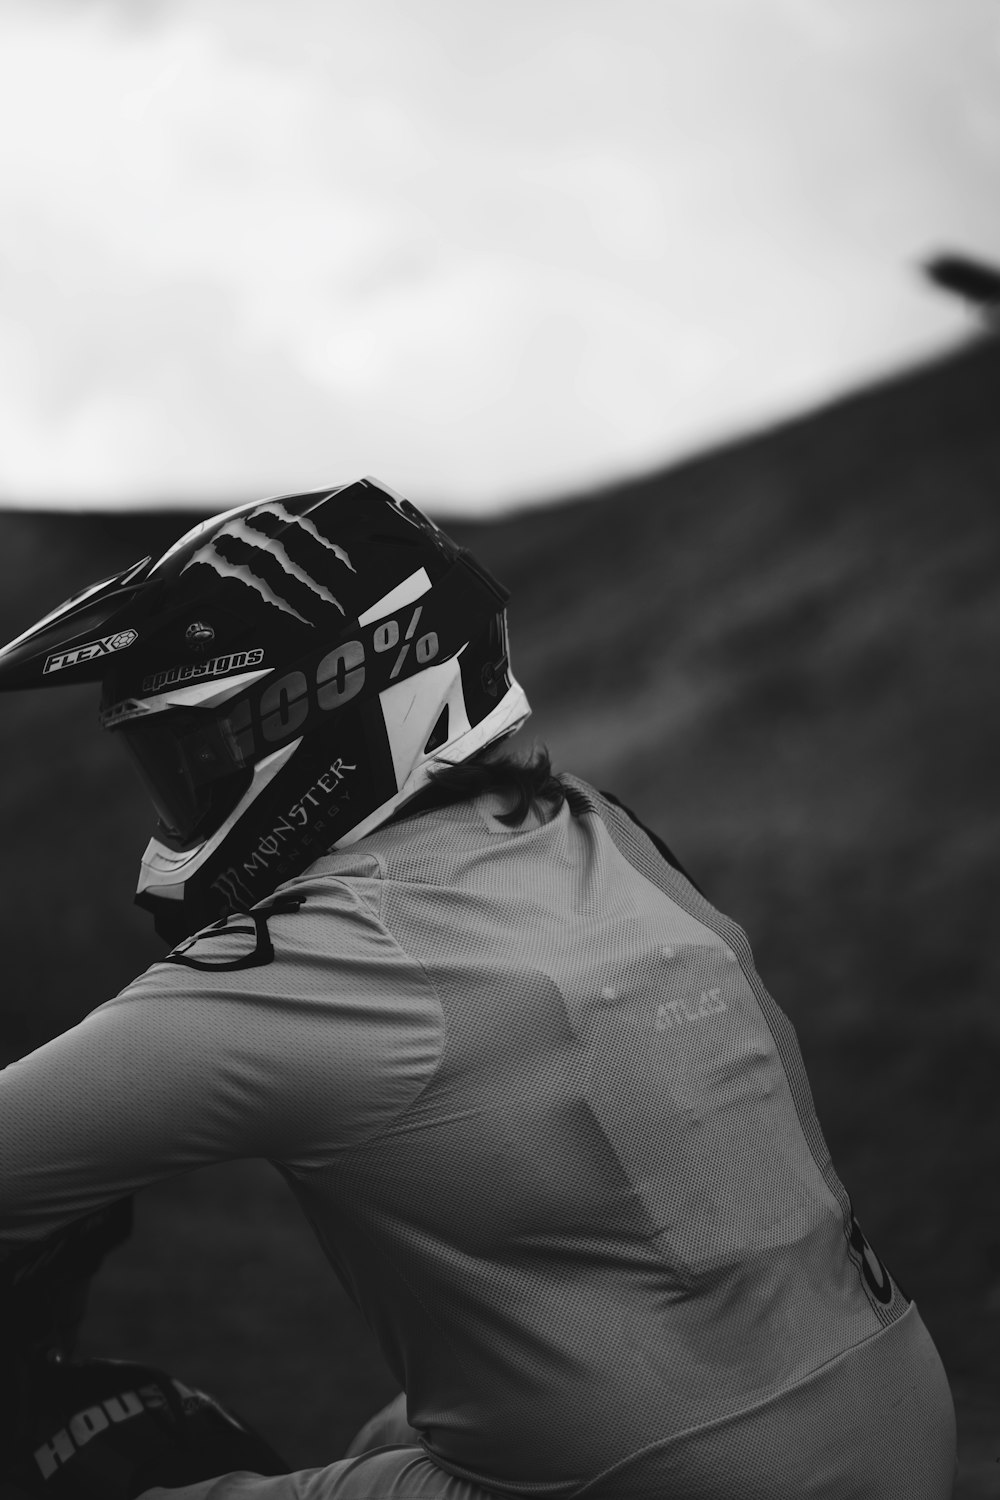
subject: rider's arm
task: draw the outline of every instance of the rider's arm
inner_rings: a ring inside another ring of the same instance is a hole
[[[126,993],[0,1073],[0,1252],[32,1240],[155,1179],[208,1163],[258,1153],[265,1116],[255,1107],[253,1070],[240,1067],[236,1051],[225,1043],[225,1017],[219,1006],[192,999],[143,997]],[[238,1017],[230,1013],[229,1025],[239,1027]]]
[[[338,881],[326,880],[299,912],[269,918],[268,942],[261,946],[244,917],[186,948],[185,963],[159,963],[69,1031],[0,1072],[0,1254],[152,1182],[190,1169],[244,1157],[261,1157],[292,1165],[341,1148],[384,1126],[419,1090],[438,1059],[441,1043],[441,1010],[421,968],[400,951],[365,903]]]

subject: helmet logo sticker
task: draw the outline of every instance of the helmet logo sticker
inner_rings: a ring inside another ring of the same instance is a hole
[[[307,588],[319,599],[334,606],[346,617],[346,611],[336,596],[290,556],[280,537],[270,536],[266,530],[252,523],[270,518],[293,524],[312,540],[334,554],[337,560],[352,572],[356,572],[346,551],[322,535],[314,523],[306,517],[296,516],[277,502],[266,502],[247,514],[233,517],[193,554],[181,571],[199,564],[210,566],[220,577],[233,579],[253,589],[268,603],[307,624],[313,624],[270,584],[253,569],[249,560],[245,562],[234,561],[219,550],[219,544],[229,539],[267,555],[276,562],[284,574]]]
[[[275,860],[281,861],[284,841],[301,837],[303,829],[310,826],[314,835],[322,831],[340,811],[338,794],[349,773],[358,770],[357,764],[349,764],[339,756],[316,781],[256,843],[238,868],[234,865],[221,872],[212,883],[213,889],[234,909],[239,910],[259,899],[254,893],[254,882],[269,869]]]
[[[265,653],[263,647],[227,654],[205,661],[174,666],[151,674],[142,680],[142,691],[146,693],[155,692],[166,686],[182,681],[197,680],[207,677],[218,676],[232,671],[258,667],[264,660]]]
[[[429,630],[413,640],[424,606],[418,604],[411,613],[401,645],[399,620],[391,618],[380,620],[371,630],[367,652],[364,638],[342,642],[319,657],[303,660],[297,668],[267,682],[256,699],[245,698],[235,706],[229,725],[244,758],[262,754],[302,732],[326,714],[341,708],[365,690],[380,691],[396,681],[408,661],[407,677],[439,658],[442,646],[437,631]]]
[[[47,658],[43,667],[43,675],[64,669],[106,654],[117,652],[128,648],[138,640],[138,632],[133,629],[127,629],[109,636],[51,655]]]

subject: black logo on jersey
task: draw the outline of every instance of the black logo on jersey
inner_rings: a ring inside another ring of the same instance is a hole
[[[887,1268],[875,1252],[863,1232],[852,1210],[850,1245],[858,1258],[856,1262],[860,1267],[865,1282],[870,1292],[880,1304],[887,1305],[893,1298],[893,1280]],[[911,1300],[896,1283],[896,1288],[907,1303]]]
[[[272,915],[297,912],[305,901],[305,897],[283,896],[277,898],[266,906],[250,911],[227,914],[209,927],[191,936],[175,948],[162,962],[175,964],[201,971],[214,972],[231,972],[269,965],[274,959],[274,950],[267,924],[267,918]],[[194,947],[210,942],[215,938],[230,938],[235,935],[245,935],[254,939],[254,949],[237,959],[216,961],[188,956]],[[242,919],[248,919],[250,927],[233,925]]]

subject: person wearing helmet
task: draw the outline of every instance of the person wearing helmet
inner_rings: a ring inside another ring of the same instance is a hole
[[[955,1471],[955,1414],[946,1374],[919,1312],[867,1240],[828,1155],[793,1028],[760,982],[744,932],[712,907],[663,844],[614,798],[571,774],[554,775],[545,752],[524,764],[502,746],[530,714],[510,665],[505,590],[410,502],[369,480],[241,507],[195,528],[164,554],[87,589],[0,651],[0,688],[101,682],[103,722],[133,757],[157,811],[136,894],[172,950],[114,999],[0,1075],[0,1252],[10,1252],[161,1177],[234,1158],[265,1157],[281,1171],[398,1380],[402,1395],[326,1467],[274,1477],[240,1472],[144,1493],[179,1500],[479,1500],[490,1494],[572,1500],[703,1500],[725,1494],[781,1500],[947,1500]]]

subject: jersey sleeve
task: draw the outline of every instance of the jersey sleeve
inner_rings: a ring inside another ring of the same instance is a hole
[[[243,916],[184,945],[184,951],[152,968],[76,1026],[0,1072],[0,1254],[160,1178],[241,1157],[261,1157],[304,1170],[385,1126],[418,1092],[439,1058],[442,1028],[440,1006],[422,968],[401,951],[367,904],[340,882],[325,880],[300,909],[270,916],[265,933]]]

